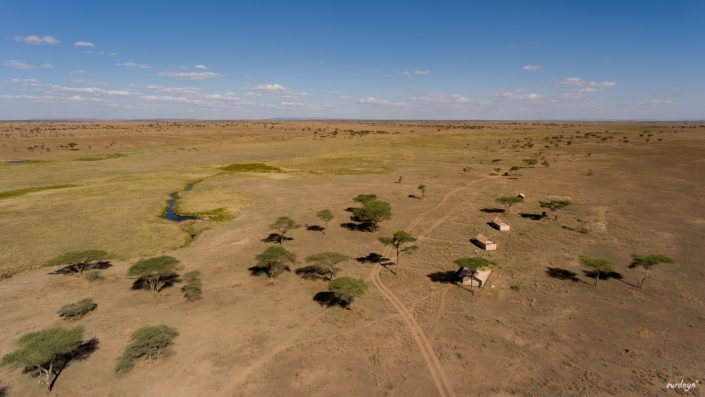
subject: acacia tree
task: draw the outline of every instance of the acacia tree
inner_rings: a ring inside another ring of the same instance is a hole
[[[345,308],[350,309],[354,298],[364,295],[367,292],[368,288],[366,284],[363,280],[345,276],[344,277],[340,277],[333,280],[329,283],[329,289]]]
[[[108,253],[104,251],[91,249],[92,250],[72,251],[56,257],[46,263],[47,266],[68,265],[76,272],[82,275],[83,271],[93,266],[95,262],[110,259],[112,256]]]
[[[258,267],[267,274],[269,278],[275,278],[288,269],[288,264],[292,264],[295,263],[296,258],[295,254],[280,246],[271,246],[255,257]]]
[[[558,220],[559,211],[564,208],[572,204],[570,201],[564,200],[554,200],[550,201],[540,201],[540,208],[547,208],[554,213],[554,220]]]
[[[521,168],[520,167],[515,165],[513,166],[509,169],[514,175],[517,175],[517,171]]]
[[[613,269],[612,264],[609,260],[591,257],[582,255],[578,257],[582,264],[593,269],[594,269],[595,278],[595,282],[594,286],[597,286],[598,280],[603,273],[610,273]]]
[[[279,244],[283,244],[286,234],[289,230],[296,229],[300,227],[294,220],[287,216],[281,216],[269,227],[272,229],[277,230],[279,235],[278,240]]]
[[[359,195],[355,198],[353,200],[362,204],[362,207],[354,208],[352,210],[353,217],[360,222],[369,224],[371,232],[377,229],[377,224],[383,220],[390,219],[392,214],[390,204],[377,198],[373,193],[368,195]]]
[[[66,364],[66,356],[74,352],[83,342],[84,329],[82,327],[66,328],[56,327],[26,334],[18,340],[19,349],[2,357],[0,365],[9,366],[13,369],[21,368],[30,369],[39,373],[41,382],[46,385],[50,392],[53,384],[61,369],[60,367]]]
[[[139,260],[128,269],[128,276],[138,277],[145,282],[153,293],[158,294],[166,284],[168,280],[176,277],[176,271],[180,260],[170,256],[159,256],[151,258]]]
[[[511,206],[518,203],[522,203],[524,199],[523,197],[517,196],[503,196],[501,197],[500,197],[495,200],[496,202],[505,206],[505,213],[508,217]]]
[[[485,258],[479,257],[465,257],[457,259],[453,262],[461,268],[467,268],[472,272],[472,276],[476,274],[478,270],[483,269],[487,269],[496,266],[496,262],[491,261]],[[470,286],[472,289],[472,282]]]
[[[324,235],[327,230],[329,220],[330,221],[334,218],[332,213],[329,209],[325,209],[316,213],[316,217],[322,221],[324,222],[324,229],[321,231]]]
[[[144,357],[150,360],[156,359],[161,356],[170,356],[172,353],[170,347],[178,333],[175,328],[164,325],[158,325],[156,326],[145,326],[135,331],[130,337],[130,343],[125,349],[122,355],[118,358],[115,369],[117,373],[126,373],[133,367],[136,359]]]
[[[649,274],[649,271],[656,265],[663,263],[673,263],[673,259],[667,256],[650,254],[650,255],[631,254],[632,262],[630,265],[631,268],[642,267],[644,270],[644,274],[642,279],[639,284],[639,288],[643,288],[642,287]]]
[[[339,269],[335,266],[338,264],[346,261],[350,259],[348,256],[337,252],[323,252],[306,257],[306,262],[310,265],[297,269],[296,273],[311,278],[327,278],[329,282],[334,278]]]
[[[416,188],[421,192],[422,198],[422,199],[426,197],[425,196],[426,186],[422,184],[421,184]]]
[[[401,253],[410,252],[418,249],[418,246],[415,245],[411,246],[404,246],[417,241],[411,234],[403,230],[401,230],[394,233],[392,237],[379,237],[379,241],[386,246],[391,246],[395,249],[396,253],[396,265],[397,271],[395,271],[395,275],[399,269],[399,258]]]

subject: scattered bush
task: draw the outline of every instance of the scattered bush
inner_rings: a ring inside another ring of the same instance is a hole
[[[86,298],[71,304],[65,305],[59,309],[58,314],[65,319],[78,319],[89,313],[97,308],[97,304],[90,298]]]
[[[184,296],[189,302],[193,302],[202,298],[202,284],[199,271],[192,271],[185,274],[183,278],[185,285],[181,289],[184,294]]]
[[[86,280],[91,281],[96,281],[101,280],[104,278],[101,272],[97,270],[92,270],[85,272],[84,277]]]
[[[174,353],[169,349],[174,339],[178,334],[175,328],[164,325],[146,326],[139,329],[132,334],[130,338],[130,343],[126,348],[122,355],[118,360],[115,369],[117,373],[125,373],[133,368],[135,360],[143,357],[151,361],[160,357],[167,357]]]

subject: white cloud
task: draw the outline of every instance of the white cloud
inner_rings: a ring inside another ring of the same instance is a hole
[[[293,102],[287,101],[283,101],[279,103],[281,106],[290,107],[300,107],[305,105],[304,103],[300,102]]]
[[[403,102],[395,102],[370,96],[362,99],[358,100],[358,103],[365,105],[383,106],[387,106],[402,107],[407,106],[407,104]]]
[[[53,65],[49,63],[45,63],[40,66],[44,69],[52,69],[53,67]]]
[[[18,69],[33,69],[36,67],[35,66],[23,62],[19,60],[13,59],[7,61],[2,65],[4,66],[13,68]]]
[[[199,80],[204,80],[221,76],[222,75],[212,72],[159,72],[158,76],[166,77],[170,77],[186,79]]]
[[[541,70],[543,68],[541,65],[531,64],[527,64],[522,67],[522,70],[529,72],[533,72]]]
[[[416,70],[412,71],[402,71],[400,74],[400,75],[405,76],[421,76],[430,75],[431,73],[431,71],[427,70]]]
[[[459,94],[430,94],[432,95],[416,96],[410,98],[412,101],[429,104],[459,105],[464,104],[469,104],[474,102],[471,99]]]
[[[184,95],[185,94],[192,94],[190,95],[200,94],[200,89],[193,87],[167,87],[159,85],[149,85],[147,88],[155,91],[159,93]]]
[[[130,91],[120,90],[106,90],[101,88],[93,87],[70,87],[54,85],[50,85],[50,91],[54,92],[69,93],[86,94],[90,95],[111,96],[120,96],[122,97],[131,95]]]
[[[570,77],[557,81],[558,84],[565,85],[572,85],[582,87],[596,87],[601,88],[612,87],[616,86],[616,82],[612,81],[598,82],[592,81],[588,81],[578,77]]]
[[[208,68],[204,65],[200,64],[194,66],[194,69],[202,70],[206,70]]]
[[[95,46],[95,44],[91,42],[83,41],[78,41],[74,43],[75,48],[76,47],[87,47],[94,48]]]
[[[82,75],[88,73],[87,71],[83,70],[74,70],[70,72],[70,73],[74,75]]]
[[[504,91],[496,93],[490,93],[491,96],[509,99],[516,100],[528,100],[530,101],[539,100],[543,98],[542,94],[532,93],[528,93],[524,94],[519,90],[512,90],[508,91]]]
[[[674,104],[680,100],[679,98],[670,98],[666,99],[654,99],[642,102],[640,104],[653,105]]]
[[[202,104],[201,100],[191,98],[175,96],[164,96],[146,95],[141,97],[143,100],[151,102],[162,102],[184,104]]]
[[[126,62],[122,63],[119,63],[115,65],[124,67],[142,69],[148,69],[152,66],[149,65],[136,63],[134,62]]]
[[[93,80],[76,79],[72,79],[71,82],[75,84],[80,84],[98,86],[105,86],[110,85],[110,83],[101,81]]]
[[[55,96],[45,95],[10,95],[0,94],[0,99],[20,100],[39,101],[47,101],[52,100],[57,98]]]
[[[274,83],[270,83],[272,84],[262,84],[251,87],[252,90],[260,91],[275,92],[286,92],[290,91],[284,86],[280,84]]]
[[[21,79],[14,78],[10,80],[11,82],[20,84],[26,86],[38,86],[40,85],[38,80],[31,78],[29,78]]]
[[[15,36],[15,41],[36,45],[44,44],[53,45],[57,44],[60,42],[52,36],[44,35],[46,36],[30,35],[27,36]]]

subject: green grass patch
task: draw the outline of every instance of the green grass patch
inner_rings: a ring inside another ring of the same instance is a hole
[[[77,158],[76,161],[97,161],[115,158],[118,158],[125,157],[125,155],[120,153],[116,153],[114,154],[90,156],[89,156]]]
[[[220,168],[224,171],[233,172],[265,172],[269,173],[276,172],[283,172],[282,168],[261,163],[235,163]]]
[[[66,184],[55,185],[38,187],[27,188],[14,190],[10,191],[0,192],[0,199],[15,197],[25,195],[31,193],[48,190],[62,189],[65,188],[76,187],[80,185]]]

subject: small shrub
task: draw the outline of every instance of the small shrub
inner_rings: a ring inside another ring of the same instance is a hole
[[[510,287],[511,290],[515,291],[519,291],[520,287],[518,284],[512,284]]]
[[[164,325],[146,326],[139,329],[132,334],[130,338],[130,343],[126,348],[121,357],[119,358],[115,369],[117,373],[125,373],[132,369],[135,360],[143,357],[149,360],[169,356],[173,353],[169,347],[178,333],[174,328]]]
[[[202,284],[199,271],[192,271],[185,274],[183,278],[185,285],[181,289],[184,294],[184,296],[189,302],[193,302],[202,298]]]
[[[57,313],[58,314],[65,319],[78,319],[84,316],[97,308],[97,304],[90,298],[86,298],[77,302],[70,304],[61,307]]]
[[[104,278],[101,272],[97,270],[90,270],[92,271],[85,272],[84,277],[86,280],[91,281],[96,281],[104,279]]]

